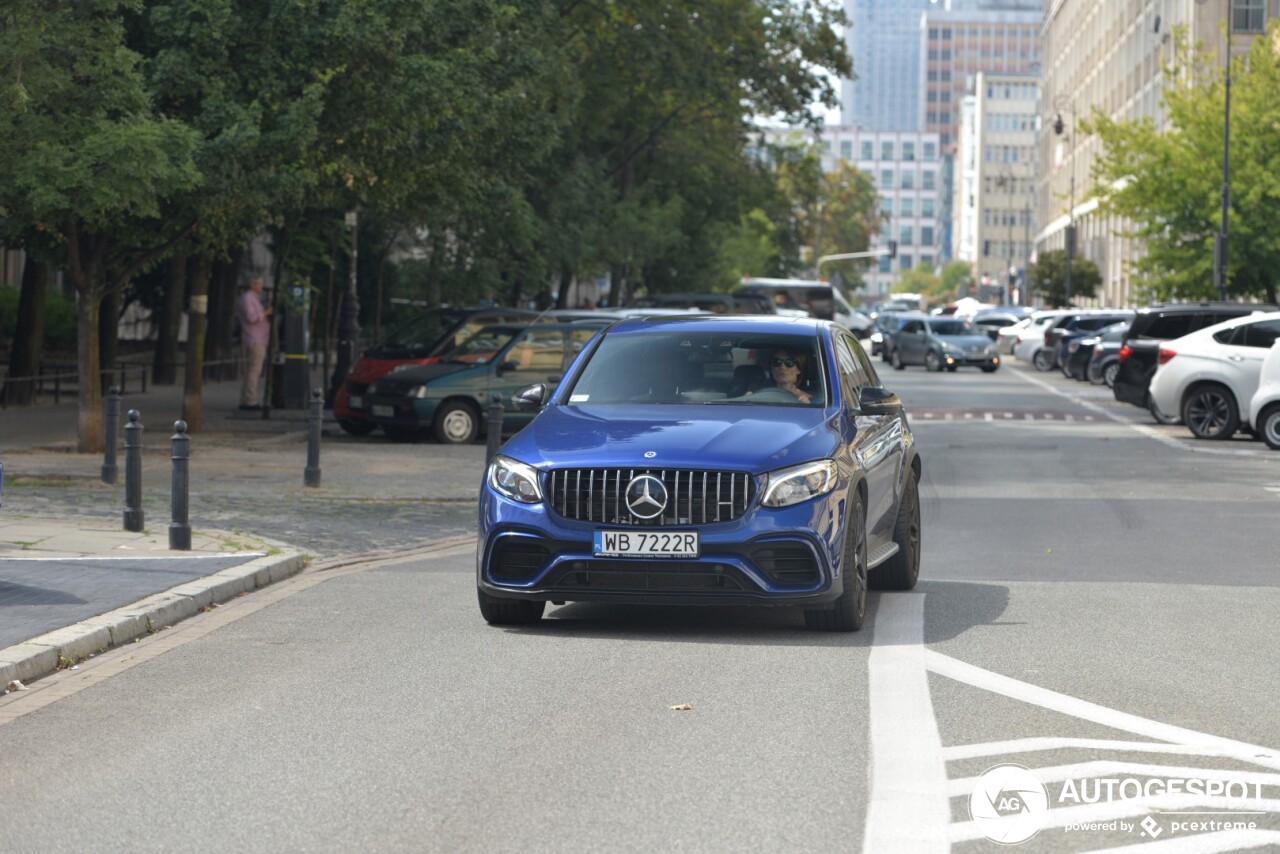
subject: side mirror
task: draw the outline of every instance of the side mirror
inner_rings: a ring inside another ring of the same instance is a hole
[[[524,412],[535,412],[543,408],[547,392],[546,384],[536,383],[521,387],[514,392],[511,399],[513,406],[518,410]]]
[[[880,387],[867,386],[861,390],[859,398],[859,407],[863,415],[872,416],[895,415],[902,410],[902,403],[897,394]]]

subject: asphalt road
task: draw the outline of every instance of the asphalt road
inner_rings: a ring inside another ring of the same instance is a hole
[[[575,604],[551,609],[540,627],[498,630],[481,622],[474,602],[473,545],[464,536],[393,559],[307,573],[66,673],[48,689],[0,697],[0,851],[947,851],[1005,850],[986,834],[1020,835],[1029,820],[1042,829],[1014,851],[1085,851],[1150,843],[1167,850],[1280,849],[1280,727],[1275,712],[1280,590],[1280,456],[1244,439],[1210,447],[1110,400],[1107,391],[1011,365],[993,375],[885,371],[884,380],[907,401],[924,461],[922,582],[915,593],[872,595],[870,629],[849,637],[807,633],[799,615],[784,610],[645,608]],[[1032,768],[1045,800],[1017,777],[980,776],[1006,762]],[[1214,798],[1177,793],[1197,778],[1224,787]],[[1191,825],[1226,821],[1241,827],[1203,833]]]

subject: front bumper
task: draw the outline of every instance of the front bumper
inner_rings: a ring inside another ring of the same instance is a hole
[[[942,357],[944,365],[960,367],[998,367],[1000,363],[1000,357],[996,355],[976,354],[960,354],[943,352]]]
[[[819,607],[836,599],[844,589],[839,563],[844,532],[837,526],[845,502],[830,495],[786,509],[751,507],[740,520],[697,526],[667,526],[664,530],[699,530],[701,554],[696,558],[633,558],[593,556],[593,531],[618,527],[561,518],[543,504],[523,505],[498,495],[486,486],[481,494],[477,587],[493,597],[539,601],[581,601],[659,604],[744,604]]]
[[[434,401],[427,405],[427,401],[401,396],[365,395],[366,411],[369,419],[377,424],[418,429],[424,429],[431,426],[434,415]]]

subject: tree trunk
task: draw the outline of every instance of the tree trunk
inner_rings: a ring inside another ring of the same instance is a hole
[[[627,289],[626,285],[627,265],[623,263],[611,264],[609,308],[616,308],[625,304],[626,294]]]
[[[167,284],[158,324],[158,334],[152,372],[152,382],[158,385],[172,385],[176,383],[178,354],[178,342],[186,285],[187,254],[179,251],[170,259]]]
[[[116,364],[118,352],[118,331],[122,296],[119,290],[113,288],[102,297],[98,311],[98,330],[100,370],[111,370]],[[100,373],[100,385],[103,393],[118,380],[114,377]]]
[[[190,271],[191,296],[188,310],[189,324],[186,355],[184,394],[182,411],[189,433],[199,433],[202,428],[202,391],[204,362],[203,358],[208,304],[208,290],[212,267],[211,260],[207,254],[193,256]]]
[[[16,328],[10,358],[9,377],[35,377],[39,372],[44,340],[47,290],[49,278],[48,266],[34,260],[28,253],[23,269]],[[11,380],[6,383],[1,399],[11,405],[28,405],[34,401],[35,381],[27,380],[15,382]]]
[[[234,370],[229,361],[234,357],[232,341],[237,277],[239,266],[239,254],[235,253],[229,261],[220,261],[214,264],[209,293],[210,297],[206,334],[205,359],[219,363],[211,373],[214,378],[225,380],[234,376]]]
[[[568,307],[568,295],[573,279],[573,274],[571,269],[565,264],[561,269],[560,280],[555,307],[557,309],[564,309]]]
[[[428,298],[429,308],[434,309],[439,308],[443,302],[443,289],[441,277],[444,264],[445,242],[443,229],[430,235],[430,252],[428,260],[427,281]]]

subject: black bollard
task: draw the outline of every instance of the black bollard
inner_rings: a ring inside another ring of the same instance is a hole
[[[320,445],[322,418],[323,391],[317,387],[312,390],[309,405],[309,423],[307,457],[306,467],[304,471],[304,487],[319,487],[321,483],[320,454]]]
[[[169,549],[174,550],[191,550],[191,527],[189,523],[189,472],[190,442],[185,421],[179,420],[174,425],[175,432],[171,439],[172,474],[171,493],[171,523],[169,527]]]
[[[494,392],[489,410],[487,429],[487,441],[486,464],[492,461],[501,444],[503,414],[504,410],[500,394]]]
[[[110,388],[106,403],[104,426],[104,461],[101,471],[102,482],[109,484],[115,484],[117,480],[117,442],[121,400],[119,388],[114,386]]]
[[[128,422],[124,428],[125,470],[125,493],[126,507],[124,513],[124,530],[140,532],[144,529],[144,514],[141,504],[141,459],[143,426],[139,421],[139,412],[131,409],[128,413]]]

